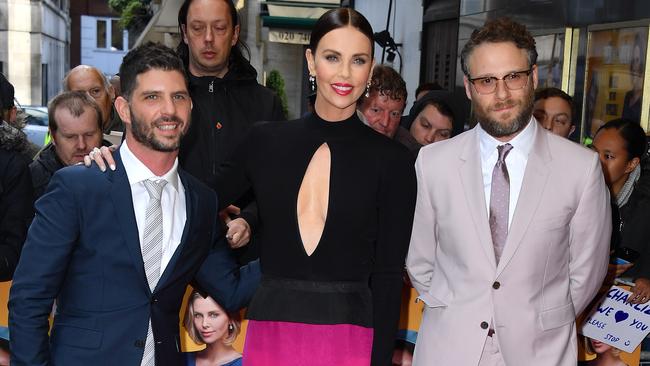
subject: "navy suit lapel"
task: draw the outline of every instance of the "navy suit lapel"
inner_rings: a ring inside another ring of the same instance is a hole
[[[192,220],[196,213],[194,212],[198,207],[197,195],[191,184],[187,178],[187,173],[179,168],[178,172],[185,191],[186,205],[186,221],[180,243],[162,274],[160,279],[154,291],[157,291],[168,282],[175,269],[177,264],[182,264],[187,262],[182,259],[189,254],[189,250],[185,250],[188,244],[188,238],[191,231]]]
[[[146,277],[142,256],[138,230],[133,206],[132,193],[128,179],[119,151],[114,154],[117,170],[107,172],[109,181],[111,181],[111,191],[110,193],[116,214],[118,223],[125,240],[126,245],[134,266],[143,285],[147,291],[150,291]]]

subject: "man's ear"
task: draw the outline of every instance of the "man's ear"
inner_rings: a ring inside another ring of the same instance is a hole
[[[182,37],[183,41],[187,46],[188,44],[187,34],[186,27],[187,27],[186,24],[181,24]]]
[[[131,115],[129,105],[129,103],[124,97],[120,96],[116,98],[114,103],[116,111],[117,111],[120,117],[120,118],[124,123],[131,124]]]
[[[472,100],[471,91],[471,86],[468,78],[465,74],[463,77],[463,81],[466,94],[467,98],[470,100]]]
[[[231,42],[231,47],[233,47],[237,44],[240,34],[240,26],[239,24],[234,27],[234,29],[233,38]]]

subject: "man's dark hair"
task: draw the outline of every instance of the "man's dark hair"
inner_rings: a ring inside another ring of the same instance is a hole
[[[188,83],[188,78],[182,61],[172,49],[160,44],[149,42],[130,50],[125,56],[119,70],[122,90],[122,95],[125,99],[130,100],[132,93],[137,86],[136,80],[138,75],[153,69],[168,71],[179,71],[185,79],[186,87]]]
[[[376,94],[387,96],[391,99],[406,101],[408,95],[405,82],[399,73],[391,67],[383,65],[376,65],[373,70],[369,91],[369,94],[378,93]],[[366,96],[362,95],[358,102],[360,106],[365,102]]]
[[[568,103],[570,107],[571,111],[571,124],[575,124],[574,122],[574,118],[576,115],[575,106],[572,97],[568,94],[560,89],[553,87],[548,87],[546,88],[537,89],[535,93],[534,100],[535,102],[553,97],[557,97],[562,99]]]
[[[426,91],[431,91],[444,90],[437,82],[433,82],[431,83],[424,83],[419,85],[416,89],[415,93],[416,99],[421,92]]]
[[[536,50],[535,41],[524,25],[518,23],[513,21],[509,18],[505,17],[487,21],[484,26],[473,31],[468,41],[464,46],[461,52],[461,65],[463,73],[467,76],[470,76],[470,71],[467,64],[469,57],[475,48],[485,43],[513,42],[517,48],[527,50],[529,68],[536,64],[538,54]]]
[[[85,112],[86,108],[90,108],[95,113],[97,122],[98,130],[102,132],[102,113],[96,101],[84,91],[64,91],[53,98],[48,104],[48,116],[50,133],[53,134],[58,130],[58,123],[55,117],[57,109],[66,109],[76,118],[80,117]]]
[[[189,46],[184,42],[183,37],[186,33],[182,30],[184,25],[187,30],[187,19],[189,8],[193,0],[185,0],[179,9],[178,18],[178,22],[179,32],[181,36],[176,51],[183,62],[187,70],[189,70]],[[246,44],[239,37],[236,44],[231,47],[229,62],[229,68],[235,67],[243,63],[249,63],[250,52]],[[232,0],[218,0],[220,1],[224,1],[228,7],[231,19],[233,29],[240,24],[238,13],[235,5]]]

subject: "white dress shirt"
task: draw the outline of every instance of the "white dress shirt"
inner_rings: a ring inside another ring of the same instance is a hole
[[[144,185],[146,179],[157,181],[162,179],[168,181],[162,190],[161,203],[163,219],[163,231],[162,254],[160,274],[161,276],[176,250],[180,244],[186,220],[186,201],[184,188],[178,174],[178,159],[176,159],[172,168],[164,176],[157,176],[138,159],[130,150],[126,140],[121,144],[120,153],[131,189],[135,217],[141,246],[143,245],[143,234],[145,226],[146,210],[150,197]]]
[[[508,227],[512,222],[518,198],[521,188],[530,150],[534,140],[536,120],[532,117],[526,127],[516,136],[511,140],[507,142],[513,146],[512,150],[508,154],[505,160],[508,172],[510,184],[509,205],[509,216]],[[506,144],[506,142],[501,142],[490,135],[477,124],[480,148],[481,162],[484,190],[487,210],[489,214],[491,187],[492,176],[494,167],[498,159],[498,153],[497,146]]]

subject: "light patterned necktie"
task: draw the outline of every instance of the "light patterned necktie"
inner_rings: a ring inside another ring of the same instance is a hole
[[[492,175],[490,201],[490,209],[489,222],[495,254],[496,262],[498,264],[506,242],[508,232],[509,212],[509,198],[510,191],[509,176],[505,160],[508,154],[513,147],[509,144],[497,146],[498,152],[498,159],[494,167]]]
[[[145,221],[145,226],[143,238],[143,244],[141,248],[145,271],[148,283],[152,293],[155,288],[160,277],[162,250],[163,233],[162,226],[162,215],[161,198],[162,190],[168,181],[162,180],[155,181],[149,180],[145,180],[144,185],[150,197],[146,210]],[[141,366],[155,366],[155,346],[151,323],[150,318]]]

